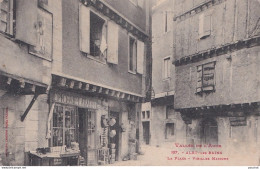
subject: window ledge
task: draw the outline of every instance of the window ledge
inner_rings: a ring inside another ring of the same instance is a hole
[[[137,73],[133,71],[129,70],[128,69],[128,73],[136,75]]]
[[[106,65],[107,64],[106,60],[105,62],[101,61],[100,60],[95,58],[94,56],[87,54],[87,58],[88,58],[102,64]]]

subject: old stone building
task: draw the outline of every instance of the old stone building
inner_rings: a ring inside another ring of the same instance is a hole
[[[185,133],[182,131],[185,130],[185,125],[181,118],[180,113],[174,110],[175,77],[175,68],[172,64],[173,58],[173,27],[174,5],[174,0],[162,0],[154,3],[152,10],[152,56],[153,60],[152,67],[152,93],[151,102],[143,104],[142,113],[140,118],[142,122],[143,136],[143,143],[148,144],[154,146],[161,146],[174,143],[175,142],[183,142],[185,138]]]
[[[191,0],[184,0],[182,1],[175,1],[175,7],[173,44],[174,46],[174,64],[176,68],[176,80],[174,106],[176,110],[181,112],[182,118],[186,124],[187,143],[194,144],[213,144],[222,146],[223,153],[232,160],[236,160],[236,163],[229,163],[232,165],[246,164],[259,165],[259,146],[260,128],[259,117],[260,113],[259,106],[260,97],[259,76],[260,71],[259,67],[260,61],[260,37],[259,20],[260,2],[257,0],[194,0],[191,4]]]
[[[149,95],[151,60],[150,53],[150,6],[147,0],[123,0],[118,1],[108,0],[84,0],[80,1],[70,0],[63,1],[59,0],[50,1],[46,0],[0,0],[1,13],[0,18],[0,76],[0,107],[2,111],[0,117],[0,134],[6,137],[0,137],[0,165],[96,165],[112,163],[127,159],[134,159],[138,151],[139,127],[138,115],[141,111],[141,104]]]

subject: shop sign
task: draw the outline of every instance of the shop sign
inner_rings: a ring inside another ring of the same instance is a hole
[[[79,106],[77,107],[82,107],[94,109],[98,109],[98,107],[97,102],[93,100],[86,97],[81,96],[73,94],[67,93],[61,93],[55,92],[54,95],[54,100],[52,101],[56,102],[72,105]]]

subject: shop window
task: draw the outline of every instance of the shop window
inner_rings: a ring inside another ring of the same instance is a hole
[[[71,147],[71,143],[73,142],[77,142],[77,128],[76,130],[77,124],[77,116],[76,109],[72,107],[70,107],[59,105],[55,105],[54,112],[53,111],[52,134],[52,146],[61,146],[66,145],[67,147]]]
[[[203,15],[202,13],[199,17],[199,38],[202,39],[206,38],[206,37],[210,36],[211,32],[211,15],[207,15],[203,13]]]
[[[136,73],[137,57],[137,43],[136,39],[131,37],[130,35],[129,38],[129,71],[133,73]]]
[[[170,57],[166,57],[168,58],[164,58],[163,63],[163,79],[171,78],[170,77],[170,68],[171,64],[170,61]]]
[[[209,92],[211,92],[215,90],[215,62],[211,62],[209,63],[197,66],[197,84],[196,93]]]
[[[0,0],[0,32],[1,32],[12,35],[13,33],[13,0]]]
[[[168,139],[174,136],[174,123],[166,123],[166,133],[165,138]]]
[[[97,15],[92,12],[90,12],[90,55],[99,60],[103,62],[105,62],[106,58],[107,46],[107,26],[106,21]]]

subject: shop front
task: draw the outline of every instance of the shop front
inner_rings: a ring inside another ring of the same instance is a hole
[[[50,90],[50,110],[47,125],[47,132],[46,139],[48,139],[49,144],[49,148],[39,148],[35,151],[30,152],[30,165],[37,165],[103,165],[117,161],[119,161],[129,154],[130,149],[136,149],[129,147],[129,139],[135,140],[135,104],[128,103],[117,100],[107,99],[103,97],[91,96],[59,89]]]

